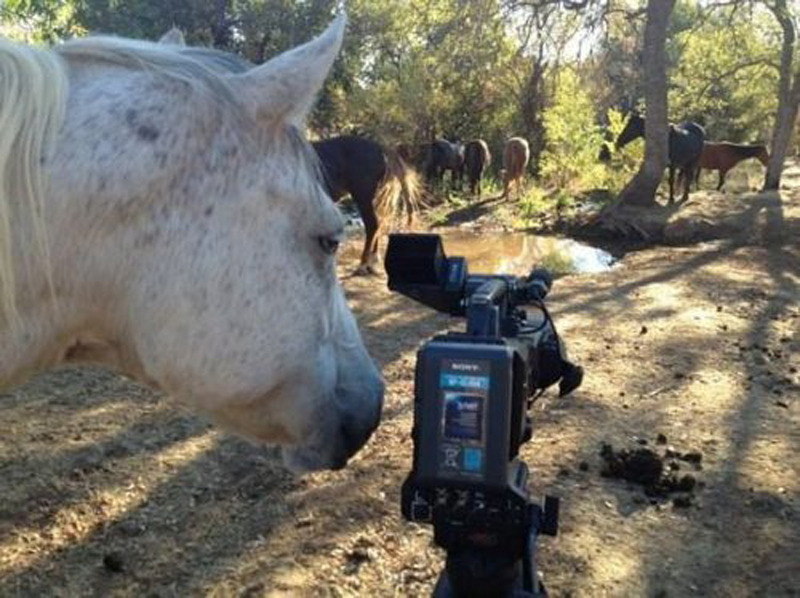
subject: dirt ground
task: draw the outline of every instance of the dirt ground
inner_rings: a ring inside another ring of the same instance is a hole
[[[571,276],[557,280],[550,302],[559,330],[588,372],[582,389],[560,400],[551,392],[534,408],[535,437],[522,451],[532,470],[533,493],[562,497],[561,535],[541,541],[539,562],[554,596],[800,596],[800,191],[800,166],[791,166],[780,194],[699,192],[670,219],[693,221],[694,232],[672,241],[679,246],[659,246],[629,254],[609,273]],[[340,274],[370,350],[382,367],[388,386],[385,416],[377,434],[346,470],[294,479],[282,470],[272,449],[257,448],[224,434],[124,378],[96,369],[68,369],[46,374],[0,399],[0,596],[351,596],[427,595],[440,568],[442,553],[432,545],[430,529],[403,522],[399,513],[399,487],[410,465],[412,377],[416,347],[432,334],[460,324],[388,292],[383,278],[350,278],[361,239],[353,239],[344,250]],[[700,453],[700,461],[674,461],[680,472],[697,480],[689,500],[676,504],[671,497],[649,497],[635,483],[601,476],[603,442],[618,448],[650,447],[659,452]]]

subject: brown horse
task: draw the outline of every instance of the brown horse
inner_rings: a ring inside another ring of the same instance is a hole
[[[504,198],[508,197],[510,193],[512,184],[516,186],[517,197],[519,197],[523,180],[530,156],[530,151],[528,142],[524,138],[518,137],[512,137],[507,141],[504,149],[503,160],[504,172],[503,177],[504,188],[502,196]]]
[[[491,161],[491,155],[487,143],[481,139],[477,139],[469,142],[465,145],[464,165],[470,189],[471,195],[477,195],[480,199],[482,179],[486,169]]]
[[[766,168],[769,160],[769,154],[765,145],[738,144],[727,142],[705,142],[703,148],[699,166],[696,177],[696,182],[698,189],[700,176],[702,169],[717,170],[719,175],[717,190],[721,190],[725,180],[726,174],[740,162],[749,158],[757,158]]]

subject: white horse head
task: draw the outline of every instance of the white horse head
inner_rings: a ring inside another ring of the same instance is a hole
[[[100,359],[160,388],[233,431],[257,440],[285,445],[284,458],[293,469],[339,468],[363,445],[379,421],[383,391],[381,377],[367,353],[335,275],[335,250],[342,235],[342,219],[320,182],[315,155],[301,134],[303,121],[340,47],[345,20],[340,17],[318,38],[243,74],[224,74],[210,69],[175,46],[109,38],[86,38],[46,51],[0,42],[0,294],[0,381],[7,384],[66,359]]]

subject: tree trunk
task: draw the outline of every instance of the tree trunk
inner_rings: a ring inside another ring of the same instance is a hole
[[[796,34],[795,26],[786,4],[786,0],[776,0],[775,5],[768,5],[781,27],[783,35],[781,57],[779,87],[779,104],[771,142],[770,155],[764,186],[764,190],[775,190],[779,188],[784,163],[791,138],[800,103],[800,66],[792,77],[793,56],[795,48]]]
[[[668,162],[668,136],[666,55],[665,46],[668,25],[676,0],[648,0],[643,45],[643,64],[645,88],[646,116],[644,161],[638,172],[622,191],[615,204],[645,206],[655,205],[655,195]]]
[[[228,21],[227,12],[229,0],[215,0],[211,24],[210,24],[213,41],[213,47],[220,49],[228,49],[231,39],[230,25]]]
[[[524,129],[524,134],[530,145],[530,168],[533,176],[538,178],[541,155],[544,149],[545,141],[545,131],[542,117],[546,102],[544,84],[544,76],[547,68],[547,64],[543,56],[543,50],[541,47],[538,55],[533,59],[531,72],[524,90],[521,102],[521,111]]]

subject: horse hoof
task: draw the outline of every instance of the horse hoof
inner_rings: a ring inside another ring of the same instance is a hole
[[[361,264],[353,273],[354,276],[373,276],[377,275],[377,273],[373,266]]]

